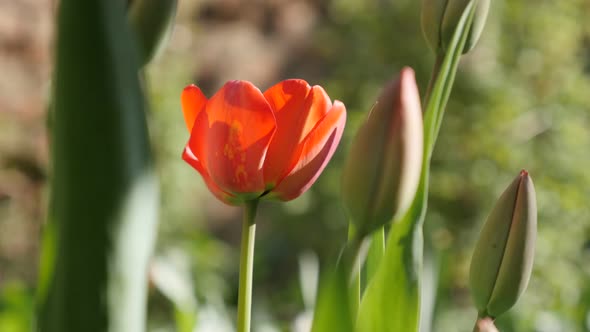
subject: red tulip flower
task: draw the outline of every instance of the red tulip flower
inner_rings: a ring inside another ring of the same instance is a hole
[[[321,86],[309,86],[304,80],[293,79],[280,82],[263,93],[248,81],[229,81],[211,98],[207,99],[196,85],[189,85],[184,89],[181,99],[183,112],[190,137],[183,153],[183,159],[200,173],[209,189],[217,198],[228,204],[238,205],[246,201],[262,197],[287,201],[298,197],[314,183],[334,153],[343,133],[346,117],[345,105],[338,101],[332,102]]]

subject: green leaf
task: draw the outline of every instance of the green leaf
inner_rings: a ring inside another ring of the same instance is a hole
[[[347,272],[341,266],[332,271],[322,278],[320,285],[319,292],[313,319],[312,332],[326,332],[330,331],[349,332],[353,332],[353,324],[351,310],[349,303],[349,292]]]
[[[174,311],[174,315],[176,326],[176,330],[179,332],[192,332],[195,328],[197,320],[197,316],[195,312],[191,311],[185,311],[176,306],[175,305]]]
[[[366,290],[360,306],[356,330],[360,332],[378,332],[399,331],[410,332],[419,330],[420,300],[420,276],[422,263],[423,241],[422,227],[426,210],[428,189],[429,162],[442,120],[445,106],[451,91],[460,56],[464,47],[469,31],[466,27],[470,26],[473,16],[476,1],[472,1],[465,9],[444,59],[436,69],[434,89],[429,93],[424,123],[425,133],[425,150],[420,184],[413,203],[404,216],[393,222],[387,241],[385,253],[381,264]]]
[[[138,77],[139,62],[130,29],[126,19],[124,0],[61,0],[58,15],[56,55],[52,117],[52,170],[50,222],[55,223],[55,235],[49,234],[43,250],[54,250],[54,253],[43,253],[45,267],[40,289],[47,294],[41,294],[39,325],[41,331],[70,332],[145,331],[145,316],[148,261],[155,239],[158,199],[158,188],[152,165],[145,114],[146,106]]]
[[[134,31],[139,51],[140,59],[140,63],[142,67],[152,60],[164,47],[172,32],[176,14],[177,0],[134,0],[129,11],[129,20],[133,31]]]
[[[369,249],[367,256],[365,268],[366,268],[366,277],[365,282],[366,284],[370,283],[377,270],[385,251],[385,232],[384,227],[382,227],[374,232],[371,237],[371,241]]]
[[[57,234],[56,223],[52,218],[47,218],[47,221],[43,227],[39,263],[36,297],[39,302],[43,303],[45,300],[51,284],[51,279],[54,273],[56,248],[58,242],[56,232]]]
[[[377,271],[368,285],[361,303],[356,331],[378,332],[397,331],[417,331],[419,318],[419,273],[422,256],[422,228],[417,226],[420,213],[420,205],[414,204],[404,218],[394,223],[390,230],[386,246],[385,254]]]

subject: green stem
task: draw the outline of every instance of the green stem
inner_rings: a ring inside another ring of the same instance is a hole
[[[432,91],[440,73],[441,66],[444,60],[444,53],[442,54],[437,54],[433,67],[431,76],[423,101],[423,105],[427,105],[429,101]]]
[[[425,137],[424,142],[425,146],[424,151],[424,165],[430,162],[430,160],[442,121],[446,105],[451,92],[458,65],[468,34],[468,28],[472,23],[475,11],[476,2],[471,2],[467,5],[459,23],[462,31],[459,34],[459,28],[454,34],[450,46],[444,55],[438,55],[437,58],[443,58],[442,61],[436,60],[434,69],[433,78],[436,76],[435,82],[425,99],[426,110],[424,116],[424,133]]]
[[[358,258],[359,244],[358,246],[359,241],[353,223],[349,223],[348,239],[348,243],[347,247],[349,256],[347,258],[353,260],[348,262],[348,263],[352,265],[345,270],[350,271],[350,278],[351,282],[349,288],[351,311],[351,316],[356,317],[360,305],[361,291],[361,262]]]
[[[246,202],[244,208],[241,244],[239,284],[237,330],[239,332],[250,332],[251,312],[252,286],[253,265],[254,255],[255,233],[256,228],[255,217],[258,203],[258,199]]]

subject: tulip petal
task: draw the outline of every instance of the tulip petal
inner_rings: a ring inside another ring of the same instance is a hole
[[[208,128],[209,124],[208,117],[206,112],[199,112],[194,122],[190,138],[183,152],[182,158],[200,173],[209,190],[220,200],[227,204],[234,205],[234,196],[225,192],[216,184],[212,180],[205,166],[206,164],[206,141]]]
[[[265,185],[263,179],[262,165],[270,142],[276,129],[276,121],[271,108],[262,94],[255,86],[248,82],[242,81],[229,81],[207,103],[206,108],[209,124],[207,135],[206,168],[214,182],[224,191],[245,199],[255,198],[265,191]]]
[[[207,113],[203,111],[199,113],[194,120],[191,130],[191,134],[188,141],[187,145],[190,149],[191,153],[195,160],[194,163],[198,163],[198,167],[208,174],[206,167],[207,164],[206,159],[207,155],[206,151],[207,147],[207,134],[209,130],[209,122]]]
[[[196,85],[191,84],[184,88],[181,97],[181,101],[182,109],[186,125],[189,132],[193,132],[192,131],[193,126],[198,114],[204,109],[207,102],[207,99],[200,89]]]
[[[280,82],[266,91],[264,95],[275,113],[277,124],[277,130],[270,144],[267,158],[264,164],[264,176],[267,187],[271,188],[289,173],[294,166],[293,158],[301,143],[309,133],[325,115],[331,107],[331,102],[328,96],[322,88],[318,86],[311,87],[303,80],[292,79]]]
[[[296,198],[308,189],[317,179],[333,155],[341,139],[346,119],[346,112],[345,107],[341,102],[336,101],[330,110],[310,132],[301,144],[294,160],[294,166],[288,175],[269,193],[270,197],[276,197],[282,200],[287,201]]]
[[[308,136],[309,134],[318,124],[325,116],[328,112],[332,110],[332,104],[330,98],[322,87],[315,85],[317,86],[313,86],[308,96],[306,103],[306,109],[308,106],[309,109],[302,133],[302,139]]]
[[[237,205],[237,203],[234,196],[221,190],[212,180],[210,176],[202,166],[201,162],[199,161],[191,150],[191,148],[187,145],[183,152],[182,158],[190,165],[198,171],[201,175],[207,187],[211,193],[213,193],[216,198],[227,204],[232,205]]]

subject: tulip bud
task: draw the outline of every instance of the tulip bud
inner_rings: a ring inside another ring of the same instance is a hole
[[[135,0],[129,3],[129,20],[136,37],[137,45],[140,57],[140,64],[142,68],[144,66],[156,56],[166,43],[171,34],[176,13],[177,0]]]
[[[360,236],[365,235],[405,212],[414,198],[419,182],[422,164],[423,144],[423,127],[419,93],[416,85],[414,71],[410,68],[403,68],[398,79],[390,82],[383,91],[368,116],[364,124],[360,127],[354,140],[343,170],[342,192],[344,204]]]
[[[446,51],[447,47],[451,40],[463,12],[470,1],[478,1],[476,0],[423,0],[422,7],[422,15],[421,19],[423,32],[428,43],[434,52],[438,54]],[[479,0],[477,6],[475,14],[463,52],[467,53],[475,46],[483,30],[489,9],[490,4],[490,0]]]
[[[470,287],[475,304],[480,314],[496,317],[511,308],[526,289],[532,270],[537,228],[537,213],[535,192],[533,183],[527,171],[523,170],[502,194],[488,218],[482,230],[472,258],[470,270]]]
[[[488,317],[485,318],[479,319],[478,319],[476,323],[476,325],[473,331],[476,332],[498,332],[498,330],[495,326],[493,320]]]

